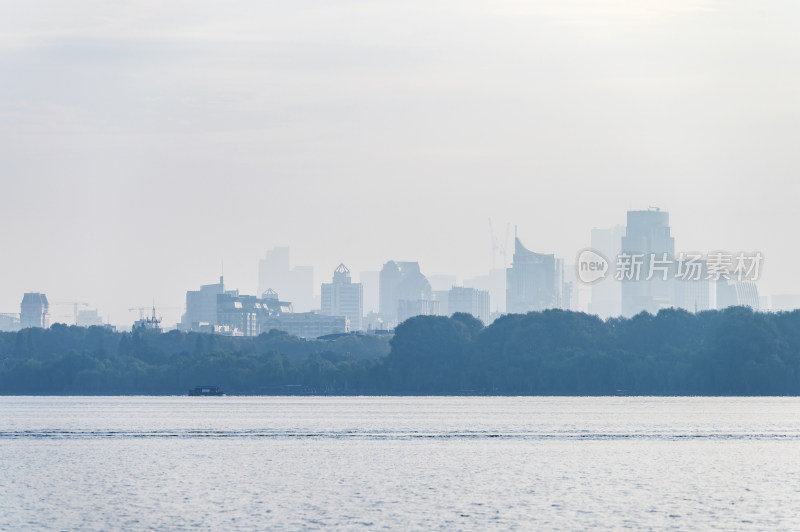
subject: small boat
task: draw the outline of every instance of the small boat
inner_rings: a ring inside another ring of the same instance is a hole
[[[188,395],[191,396],[221,396],[225,395],[219,386],[198,386],[189,390]]]

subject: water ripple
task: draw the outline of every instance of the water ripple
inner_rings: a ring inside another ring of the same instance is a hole
[[[464,430],[444,431],[372,431],[350,430],[310,431],[256,429],[242,430],[169,429],[153,430],[103,430],[81,429],[38,429],[34,430],[10,430],[0,431],[0,439],[131,439],[154,438],[212,439],[235,438],[258,439],[342,439],[391,440],[436,439],[496,439],[519,440],[665,440],[669,441],[690,440],[800,440],[800,432],[764,432],[760,433],[746,432],[645,432],[623,433],[572,431],[537,432],[475,431]]]

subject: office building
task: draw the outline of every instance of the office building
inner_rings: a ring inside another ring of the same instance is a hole
[[[593,228],[591,232],[591,248],[602,255],[609,262],[609,267],[605,277],[592,283],[590,301],[588,307],[588,312],[604,318],[621,316],[621,283],[615,278],[616,264],[616,259],[621,250],[621,242],[626,229],[622,225],[606,229]]]
[[[332,282],[321,284],[321,314],[328,316],[344,316],[348,318],[350,330],[356,331],[362,330],[363,314],[363,292],[361,283],[352,283],[350,271],[344,264],[340,264],[334,272]]]
[[[463,283],[465,287],[488,291],[492,307],[491,311],[502,313],[506,311],[507,272],[505,268],[496,268],[489,271],[488,274],[471,278],[465,279]]]
[[[626,231],[621,241],[621,250],[617,262],[617,272],[623,267],[624,273],[621,277],[621,310],[623,316],[630,317],[644,311],[655,314],[662,308],[672,307],[674,303],[674,278],[675,272],[674,257],[675,253],[674,238],[670,235],[669,214],[657,208],[652,208],[642,211],[628,211]]]
[[[314,296],[314,281],[313,266],[291,266],[290,257],[290,249],[286,247],[276,247],[266,253],[266,257],[259,262],[259,283],[258,293],[261,294],[270,289],[280,294],[285,299],[292,302],[294,310],[298,312],[309,311],[316,307]]]
[[[679,255],[674,283],[674,306],[692,312],[698,312],[716,308],[716,283],[710,281],[707,262],[703,260],[694,261],[691,267],[681,264]]]
[[[182,318],[179,329],[184,331],[197,330],[201,323],[207,326],[212,326],[217,324],[217,296],[225,293],[223,278],[221,275],[218,283],[214,284],[202,285],[198,291],[187,291],[186,296],[186,311]]]
[[[421,315],[426,316],[433,316],[440,315],[439,308],[439,301],[428,299],[408,300],[402,299],[398,301],[397,314],[397,325],[410,318]]]
[[[244,336],[255,336],[265,331],[263,325],[268,318],[284,314],[291,314],[292,306],[289,302],[280,301],[277,292],[269,290],[261,298],[251,295],[241,295],[236,291],[227,291],[217,296],[217,315],[214,325],[227,327],[234,334],[240,334]]]
[[[759,311],[760,303],[758,291],[756,283],[751,281],[740,281],[721,277],[716,283],[716,297],[717,309],[721,310],[731,306],[746,306]]]
[[[506,305],[508,313],[526,313],[532,311],[540,311],[552,308],[563,308],[563,259],[558,259],[552,254],[542,254],[533,252],[525,248],[519,238],[515,238],[515,250],[511,267],[507,269],[506,296]]]
[[[46,295],[41,293],[25,293],[21,303],[20,324],[20,328],[29,328],[34,327],[45,328],[49,328],[49,304]]]
[[[470,314],[480,320],[486,325],[489,325],[490,302],[490,295],[488,291],[465,287],[457,287],[455,286],[450,289],[447,300],[448,302],[447,315],[451,315],[458,312]]]
[[[273,330],[283,331],[302,338],[315,338],[331,334],[338,334],[350,332],[349,320],[344,316],[329,316],[311,312],[305,313],[285,313],[274,315],[264,316],[259,324],[261,334]]]
[[[432,290],[432,299],[438,302],[439,306],[439,315],[446,316],[450,316],[448,301],[450,289],[446,290]]]
[[[434,309],[438,312],[438,303],[432,301],[432,290],[427,278],[423,275],[417,262],[402,262],[388,261],[383,267],[380,274],[379,313],[384,323],[388,326],[392,326],[416,314],[435,314]]]

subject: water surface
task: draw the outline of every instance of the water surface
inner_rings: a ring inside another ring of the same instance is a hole
[[[626,398],[345,397],[0,397],[0,529],[181,529],[190,527],[236,529],[290,528],[392,529],[504,529],[614,527],[645,528],[800,529],[800,398]]]

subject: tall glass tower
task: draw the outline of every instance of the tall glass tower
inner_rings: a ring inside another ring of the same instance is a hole
[[[617,260],[617,274],[622,276],[621,299],[622,315],[629,317],[644,311],[655,315],[659,309],[673,306],[675,269],[674,260],[675,251],[674,238],[670,235],[669,214],[656,207],[641,211],[628,211],[626,231],[621,240],[621,253]]]

